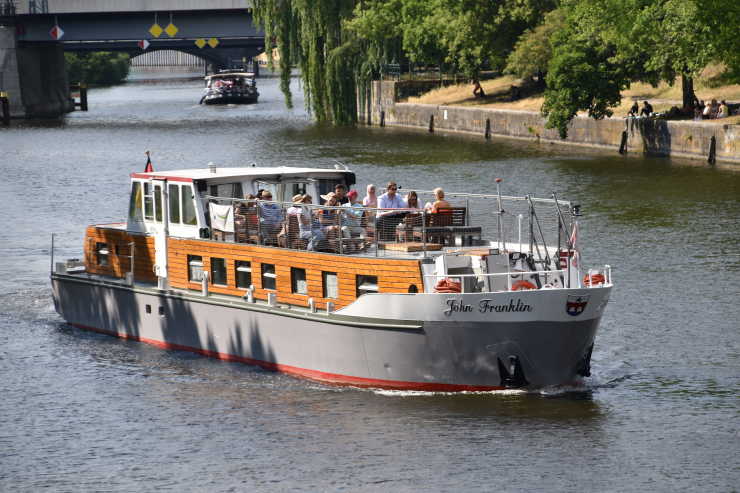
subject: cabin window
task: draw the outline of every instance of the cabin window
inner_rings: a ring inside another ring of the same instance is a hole
[[[303,182],[299,183],[292,183],[286,184],[284,194],[283,201],[288,202],[292,202],[292,197],[298,194],[305,195],[307,192],[308,183]]]
[[[155,185],[154,188],[155,210],[155,218],[156,222],[162,222],[163,218],[163,210],[162,191],[162,187],[159,185]]]
[[[102,266],[109,266],[109,251],[107,243],[97,242],[95,249],[96,257],[96,261],[97,265]]]
[[[176,224],[180,224],[180,203],[179,186],[171,184],[169,186],[168,202],[169,200],[169,219],[170,223]]]
[[[209,190],[209,195],[215,197],[242,198],[244,197],[242,190],[242,186],[240,182],[235,183],[221,184],[214,185],[210,185]]]
[[[201,256],[192,255],[188,255],[188,277],[189,281],[194,282],[201,282],[203,278],[203,262]]]
[[[322,194],[325,195],[330,192],[334,192],[336,184],[343,183],[343,181],[339,179],[319,179],[318,183],[320,203],[323,204],[325,203],[325,200],[320,198]]]
[[[275,264],[262,264],[262,289],[276,290],[276,283]]]
[[[356,296],[358,297],[364,294],[371,293],[378,293],[378,280],[377,276],[361,275],[356,275]]]
[[[197,218],[194,203],[194,195],[193,197],[191,186],[185,184],[181,189],[182,217],[182,223],[186,225],[197,225]]]
[[[252,278],[251,263],[248,261],[238,261],[238,259],[235,263],[235,269],[236,287],[242,289],[249,289],[252,283]]]
[[[216,285],[220,285],[227,286],[227,279],[226,262],[224,258],[210,258],[211,268],[211,280],[212,284]]]
[[[291,277],[292,293],[297,294],[304,295],[308,294],[306,277],[306,273],[305,269],[297,268],[291,268]]]
[[[144,219],[150,221],[154,219],[154,209],[153,202],[152,187],[150,183],[144,181],[143,185],[144,201]]]
[[[337,273],[333,272],[322,272],[323,284],[323,297],[326,298],[338,299],[339,297],[338,282]]]
[[[129,211],[129,216],[130,220],[135,221],[142,221],[143,217],[142,208],[142,191],[140,182],[132,182],[131,194],[130,198]]]

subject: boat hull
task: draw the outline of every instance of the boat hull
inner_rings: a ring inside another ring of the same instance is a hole
[[[449,320],[382,318],[352,315],[317,313],[221,297],[169,292],[74,276],[53,274],[52,282],[55,307],[67,322],[77,327],[172,349],[185,350],[230,361],[238,361],[327,383],[389,389],[439,391],[484,391],[516,386],[538,387],[571,383],[578,379],[579,365],[592,347],[601,314],[575,321],[513,320]],[[518,358],[525,380],[513,386],[501,373],[502,364],[507,365],[511,356]],[[441,306],[448,306],[443,299],[437,299]]]

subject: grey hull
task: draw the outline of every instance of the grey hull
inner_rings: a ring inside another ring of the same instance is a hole
[[[528,386],[537,387],[573,383],[578,377],[578,369],[592,347],[600,316],[577,321],[561,322],[525,321],[521,322],[398,320],[349,315],[318,313],[248,302],[234,298],[159,291],[153,288],[134,287],[76,276],[53,274],[52,281],[55,308],[67,322],[78,327],[175,349],[187,350],[222,359],[238,361],[330,383],[380,388],[449,391],[499,389],[510,385],[500,372],[501,364],[516,356]]]

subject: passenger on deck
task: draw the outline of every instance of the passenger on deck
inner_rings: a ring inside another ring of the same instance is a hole
[[[397,195],[397,184],[391,180],[386,187],[386,192],[378,198],[378,208],[387,210],[379,210],[377,215],[378,217],[377,222],[379,239],[387,241],[392,240],[395,235],[395,227],[401,222],[408,211],[404,210],[409,206],[401,197]]]
[[[358,237],[364,235],[365,230],[362,226],[362,219],[364,211],[358,200],[358,194],[356,190],[351,190],[347,195],[349,203],[343,205],[349,209],[347,211],[343,211],[342,220],[342,233],[344,237],[349,237],[353,236]]]
[[[273,203],[263,202],[264,201],[272,201],[273,197],[269,190],[264,190],[261,196],[261,200],[259,204],[260,214],[260,227],[265,237],[265,241],[269,243],[275,242],[278,234],[282,227],[283,216],[281,207],[277,204]]]
[[[431,205],[430,210],[434,213],[438,212],[440,208],[451,208],[451,204],[444,199],[445,195],[444,190],[440,187],[436,187],[433,192],[435,196],[435,202]]]
[[[413,211],[421,211],[422,209],[419,203],[418,194],[414,191],[410,191],[407,195],[405,199],[407,203],[408,209],[411,209],[408,214],[404,217],[403,221],[396,227],[397,240],[402,242],[413,241],[413,229],[421,226],[422,218],[421,214]]]
[[[376,193],[376,188],[374,184],[367,185],[367,194],[362,203],[364,207],[372,208],[376,208],[378,203],[378,199]]]
[[[343,205],[349,203],[349,199],[346,195],[347,193],[347,189],[345,185],[340,183],[335,186],[335,190],[334,192],[338,205]]]
[[[322,209],[319,213],[319,221],[321,225],[321,229],[330,245],[330,248],[334,248],[339,237],[340,227],[340,217],[338,209]],[[334,192],[330,192],[320,197],[325,201],[324,206],[338,207],[337,198]]]
[[[299,238],[308,241],[307,250],[317,250],[316,246],[322,242],[324,237],[320,227],[316,221],[316,228],[313,227],[314,223],[310,208],[304,205],[312,203],[310,195],[297,194],[293,196],[292,200],[293,204],[287,211],[287,216],[295,216],[297,220],[299,228]]]

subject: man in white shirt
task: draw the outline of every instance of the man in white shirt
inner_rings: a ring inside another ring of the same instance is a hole
[[[402,210],[408,208],[407,203],[397,193],[398,188],[396,182],[390,181],[386,188],[386,192],[378,198],[378,208],[377,219],[379,239],[384,240],[392,240],[395,235],[395,227],[402,221],[404,216],[408,213],[408,210]],[[392,209],[390,210],[381,210],[383,209]]]

